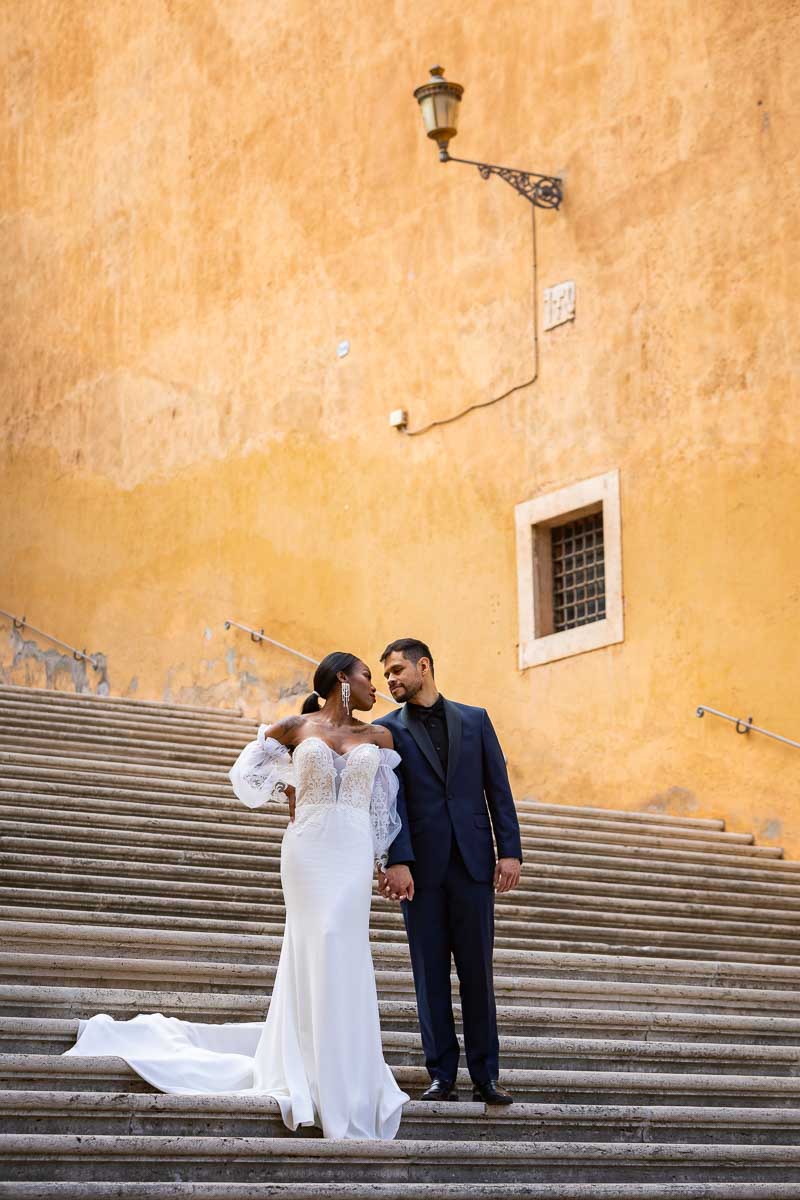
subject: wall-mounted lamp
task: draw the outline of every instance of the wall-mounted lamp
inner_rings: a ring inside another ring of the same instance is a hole
[[[427,135],[438,143],[440,162],[454,161],[477,167],[482,178],[487,179],[492,175],[498,175],[535,206],[550,209],[558,209],[563,199],[562,182],[560,178],[454,157],[449,154],[448,145],[457,132],[458,112],[464,89],[462,85],[445,80],[443,67],[435,66],[430,69],[430,81],[414,90],[414,95],[420,106]]]

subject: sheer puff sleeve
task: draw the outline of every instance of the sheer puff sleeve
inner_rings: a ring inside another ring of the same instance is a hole
[[[295,785],[294,767],[288,749],[275,739],[266,736],[267,725],[261,725],[256,740],[250,743],[243,749],[229,774],[234,791],[239,800],[249,808],[262,807],[266,802],[283,800],[286,787]]]
[[[400,756],[394,750],[380,749],[380,761],[374,780],[370,806],[370,813],[375,861],[381,868],[385,869],[390,846],[400,832],[402,826],[397,810],[397,798],[399,790],[399,780],[395,769],[401,762]]]

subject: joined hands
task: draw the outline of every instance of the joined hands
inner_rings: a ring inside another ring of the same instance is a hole
[[[413,900],[414,892],[414,881],[408,866],[401,864],[388,867],[385,872],[378,867],[378,890],[381,895],[397,901]]]

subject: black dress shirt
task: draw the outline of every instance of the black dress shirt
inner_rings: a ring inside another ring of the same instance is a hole
[[[447,722],[443,698],[440,694],[437,700],[431,707],[424,707],[420,705],[408,704],[407,710],[412,719],[418,720],[425,728],[429,736],[442,765],[445,776],[447,776],[449,744]]]

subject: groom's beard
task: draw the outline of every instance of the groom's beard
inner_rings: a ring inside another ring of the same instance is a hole
[[[403,684],[399,684],[390,689],[393,699],[399,702],[410,702],[418,693],[421,690],[422,682],[416,684],[412,683],[407,685]]]

